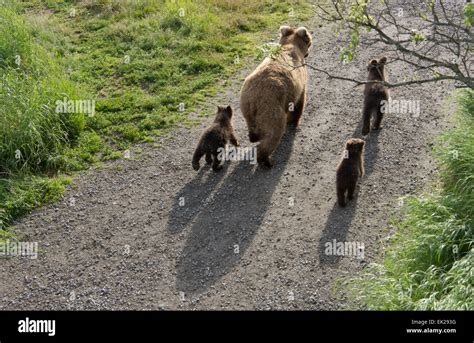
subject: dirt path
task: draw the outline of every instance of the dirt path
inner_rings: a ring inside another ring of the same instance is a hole
[[[163,149],[143,146],[142,158],[116,161],[99,170],[88,171],[77,178],[62,202],[36,211],[18,224],[18,230],[27,236],[22,240],[37,241],[42,252],[37,260],[12,258],[0,261],[0,309],[341,309],[346,301],[333,295],[334,281],[354,274],[370,262],[380,257],[380,238],[388,236],[387,222],[397,208],[399,196],[416,191],[429,180],[434,169],[429,144],[435,134],[446,126],[442,104],[451,87],[446,84],[395,89],[391,98],[420,100],[421,114],[415,118],[407,114],[386,116],[382,131],[369,135],[366,148],[366,175],[360,184],[356,199],[344,210],[335,205],[335,169],[347,138],[360,135],[358,127],[362,105],[362,89],[354,89],[352,84],[340,81],[330,81],[310,70],[308,101],[300,130],[285,136],[276,156],[274,169],[262,170],[244,162],[231,162],[218,174],[206,169],[195,172],[191,167],[191,156],[200,132],[209,121],[191,130],[177,129],[172,139],[165,141]],[[383,50],[375,46],[360,52],[357,60],[344,67],[338,62],[339,42],[329,29],[313,24],[314,46],[307,62],[335,73],[343,73],[359,78],[366,78],[365,64],[369,59],[383,54]],[[231,103],[236,113],[234,121],[242,145],[249,146],[245,124],[240,112],[238,100],[239,80],[214,102],[222,104]],[[333,240],[365,243],[364,258],[326,256],[324,246]],[[391,63],[388,67],[391,80],[410,71],[407,67]]]

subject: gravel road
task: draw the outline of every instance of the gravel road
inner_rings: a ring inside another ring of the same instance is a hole
[[[212,118],[191,129],[177,128],[167,139],[163,139],[161,148],[143,144],[141,155],[132,152],[131,158],[108,163],[102,168],[89,170],[78,175],[61,202],[37,210],[17,223],[16,229],[25,236],[21,239],[40,243],[39,259],[0,259],[0,310],[127,309],[295,309],[335,310],[345,308],[346,298],[334,291],[335,280],[352,276],[370,263],[380,259],[382,239],[391,234],[387,221],[397,213],[400,196],[418,191],[433,180],[435,168],[430,151],[430,144],[437,133],[447,127],[449,110],[443,99],[453,88],[447,83],[399,88],[392,90],[392,99],[419,100],[421,112],[417,115],[391,113],[382,121],[383,129],[368,136],[365,156],[366,174],[359,184],[355,199],[343,210],[336,205],[335,172],[346,139],[360,136],[362,89],[344,81],[331,80],[309,69],[308,101],[299,129],[286,134],[275,156],[275,168],[267,170],[251,165],[248,161],[228,162],[220,173],[215,173],[206,167],[195,173],[191,166],[191,158],[199,135]],[[353,62],[343,66],[338,60],[340,39],[327,27],[319,26],[316,19],[308,27],[314,31],[314,45],[307,62],[334,73],[365,79],[367,60],[384,54],[382,46],[361,49]],[[211,103],[233,105],[236,132],[243,146],[250,146],[244,121],[239,108],[238,93],[243,77],[257,65],[252,63]],[[364,244],[364,256],[330,256],[325,253],[325,244],[334,240],[341,242],[358,242]],[[390,81],[399,80],[412,69],[392,62],[387,67]]]

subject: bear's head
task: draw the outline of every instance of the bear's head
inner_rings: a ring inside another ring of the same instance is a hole
[[[347,157],[352,158],[358,156],[362,153],[364,148],[365,142],[364,140],[357,138],[350,138],[346,143],[346,149],[350,155]]]
[[[233,113],[233,111],[230,105],[225,107],[223,106],[217,106],[217,112],[216,116],[215,121],[220,123],[223,124],[229,124],[231,121]]]
[[[304,27],[295,28],[288,26],[280,26],[280,45],[284,46],[287,45],[292,45],[299,49],[302,53],[304,57],[307,57],[309,49],[312,43],[312,38],[310,32]]]
[[[368,63],[367,69],[369,73],[369,77],[367,77],[371,80],[379,80],[384,81],[385,79],[385,65],[387,61],[387,57],[381,57],[379,60],[373,59]]]

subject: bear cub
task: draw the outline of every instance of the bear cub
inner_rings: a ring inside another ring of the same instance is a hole
[[[337,168],[336,175],[337,196],[338,204],[342,207],[346,206],[345,197],[346,192],[347,190],[349,200],[353,198],[358,178],[364,176],[364,149],[365,141],[357,138],[351,138],[346,143],[344,155]]]
[[[225,149],[226,144],[230,141],[234,146],[238,147],[239,145],[238,141],[235,135],[231,121],[233,113],[231,106],[224,107],[218,106],[217,109],[217,113],[214,121],[210,127],[209,127],[203,132],[193,156],[192,165],[194,170],[199,170],[200,166],[200,160],[203,155],[206,155],[205,159],[208,164],[212,164],[212,168],[215,172],[222,168],[221,162],[218,158],[219,152],[219,148]]]
[[[380,125],[383,117],[382,104],[383,99],[386,103],[389,99],[389,92],[386,87],[379,83],[365,83],[364,94],[363,117],[363,122],[362,135],[367,135],[371,129],[370,121],[373,113],[375,113],[375,118],[372,129],[376,130],[380,129]],[[386,76],[385,65],[387,61],[387,57],[383,57],[378,60],[374,59],[370,61],[367,67],[368,73],[368,81],[386,81]]]

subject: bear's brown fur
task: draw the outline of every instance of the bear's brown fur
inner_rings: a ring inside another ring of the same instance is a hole
[[[241,89],[240,100],[241,110],[248,126],[250,142],[260,142],[257,149],[257,159],[260,164],[269,167],[273,164],[270,157],[277,147],[286,129],[287,124],[298,126],[305,106],[307,75],[305,60],[312,42],[311,35],[305,27],[294,28],[283,25],[280,29],[280,42],[281,48],[280,53],[271,58],[266,58],[245,80]]]
[[[346,206],[345,197],[346,190],[347,191],[349,200],[353,198],[358,178],[364,176],[364,156],[363,158],[365,141],[357,138],[351,138],[346,143],[344,155],[337,168],[336,175],[336,183],[338,204],[342,207]]]
[[[380,125],[383,117],[382,104],[382,100],[389,101],[389,92],[386,87],[379,83],[368,83],[365,85],[364,94],[363,119],[362,135],[367,135],[370,131],[370,121],[373,113],[375,113],[375,119],[372,128],[376,130],[380,129]],[[386,81],[386,74],[385,65],[387,61],[387,57],[383,57],[378,60],[374,59],[370,61],[367,67],[368,73],[368,81]]]
[[[192,165],[195,170],[199,170],[200,167],[199,162],[202,156],[206,154],[206,161],[208,164],[212,164],[212,168],[215,172],[222,168],[221,162],[218,158],[219,152],[218,148],[224,148],[229,141],[235,146],[240,146],[234,132],[231,121],[233,112],[231,106],[224,107],[218,106],[215,119],[211,126],[206,129],[202,135],[193,156]]]

